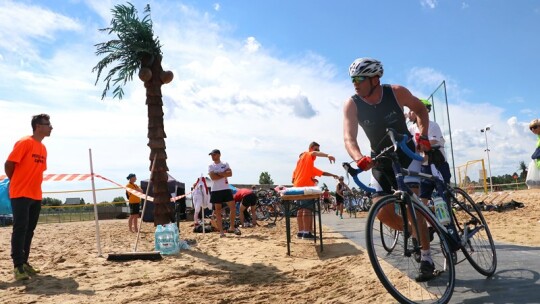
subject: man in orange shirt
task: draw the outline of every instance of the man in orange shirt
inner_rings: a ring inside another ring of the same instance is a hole
[[[322,157],[327,157],[331,163],[335,163],[335,158],[331,155],[326,153],[320,152],[320,145],[315,142],[310,143],[308,151],[301,153],[293,174],[292,182],[294,187],[305,187],[316,186],[316,181],[315,177],[320,176],[332,176],[337,180],[338,176],[331,173],[325,172],[315,167],[314,162],[317,156]],[[312,233],[312,217],[311,210],[313,210],[314,204],[314,200],[302,200],[298,202],[298,210],[297,214],[298,230],[297,238],[306,239],[314,239],[315,237]]]
[[[42,194],[41,186],[43,178],[43,173],[47,168],[47,152],[46,147],[42,144],[42,140],[50,135],[53,128],[51,124],[49,115],[45,114],[40,114],[32,117],[31,124],[33,131],[33,135],[24,137],[15,143],[14,147],[5,164],[5,172],[10,181],[10,186],[9,190],[13,214],[13,229],[11,241],[11,255],[14,265],[14,275],[16,280],[26,280],[40,271],[29,265],[28,261],[32,239],[37,225],[41,208]]]

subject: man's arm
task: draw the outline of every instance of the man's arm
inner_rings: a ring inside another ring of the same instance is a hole
[[[361,152],[357,140],[358,131],[358,127],[357,108],[351,97],[345,102],[344,109],[343,134],[345,148],[352,159],[356,161],[360,159],[364,156]]]
[[[429,115],[426,107],[418,98],[411,94],[409,90],[402,86],[396,85],[392,85],[392,88],[399,105],[403,108],[405,106],[412,110],[416,114],[417,118],[417,124],[419,132],[422,136],[428,136],[429,122]]]
[[[15,170],[15,162],[10,161],[6,161],[5,164],[5,172],[8,178],[11,180],[14,172]]]
[[[330,163],[335,163],[335,157],[327,153],[322,152],[318,151],[312,151],[311,154],[316,156],[319,157],[327,157],[329,159]]]
[[[334,174],[327,172],[323,172],[322,175],[325,176],[330,176],[336,179],[338,178],[338,176]]]

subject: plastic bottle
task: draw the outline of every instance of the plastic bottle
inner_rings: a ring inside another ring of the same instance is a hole
[[[165,225],[159,225],[156,227],[155,238],[155,249],[161,253],[165,255],[170,255],[177,254],[179,251],[178,230],[176,229],[176,225],[172,224]]]
[[[435,209],[435,214],[441,223],[441,224],[446,225],[450,223],[450,216],[447,207],[446,202],[440,197],[438,197],[433,200]]]

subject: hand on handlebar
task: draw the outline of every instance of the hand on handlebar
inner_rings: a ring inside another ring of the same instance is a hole
[[[431,150],[431,144],[429,140],[426,136],[422,136],[418,133],[416,133],[415,136],[415,140],[417,144],[417,149],[420,151],[427,151]]]
[[[373,166],[373,162],[370,156],[363,156],[360,160],[356,161],[357,166],[363,171],[366,171],[372,168]]]

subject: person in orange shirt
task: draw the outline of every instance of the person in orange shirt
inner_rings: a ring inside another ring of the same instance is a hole
[[[14,147],[5,163],[5,172],[10,181],[9,191],[13,213],[13,229],[11,241],[11,256],[13,261],[15,281],[26,280],[40,271],[32,267],[28,262],[31,244],[35,229],[37,225],[41,208],[43,172],[47,169],[47,151],[41,140],[51,135],[52,128],[49,115],[45,114],[40,114],[32,117],[31,124],[33,131],[33,135],[24,137],[15,143]]]
[[[293,174],[292,181],[294,187],[305,187],[316,186],[316,181],[315,177],[320,176],[332,176],[337,180],[338,176],[331,173],[325,172],[315,167],[314,164],[316,157],[327,157],[331,163],[335,163],[335,157],[329,154],[320,151],[320,145],[315,142],[310,143],[308,151],[303,152],[300,156]],[[298,202],[298,210],[297,214],[298,230],[297,238],[306,239],[314,239],[315,237],[312,232],[312,211],[314,207],[314,200],[302,200]]]
[[[139,219],[141,214],[140,211],[140,206],[141,198],[132,193],[126,191],[126,195],[128,199],[130,211],[130,216],[128,222],[130,232],[138,232],[138,217]],[[127,177],[128,183],[126,187],[139,192],[143,192],[141,188],[137,185],[135,183],[137,179],[135,173],[130,173]]]

